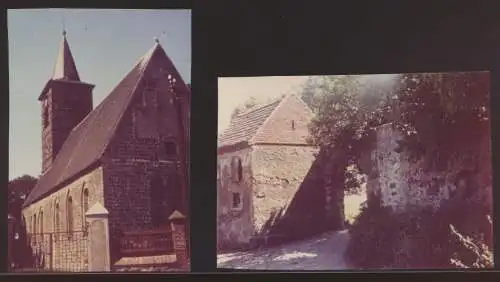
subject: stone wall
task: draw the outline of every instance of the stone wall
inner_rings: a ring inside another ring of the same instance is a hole
[[[46,253],[51,253],[52,257],[52,265],[53,269],[77,269],[81,268],[86,269],[87,259],[87,251],[86,253],[87,240],[84,233],[85,213],[83,204],[84,194],[84,190],[88,189],[88,204],[87,208],[98,202],[103,202],[103,168],[99,167],[76,180],[70,184],[41,200],[27,207],[23,211],[23,216],[26,221],[28,234],[39,233],[42,231],[45,234],[39,235],[34,235],[33,243],[36,241],[41,242],[41,248]],[[68,217],[69,211],[72,215],[73,227],[74,234],[70,238],[68,231]],[[71,197],[72,202],[71,207],[71,211],[68,210],[68,198]],[[56,224],[56,210],[58,210],[59,224]],[[33,221],[36,216],[36,231],[33,230],[34,226]],[[43,226],[41,230],[40,223]],[[46,266],[49,267],[48,261]]]
[[[253,196],[253,224],[257,230],[261,230],[266,223],[271,217],[273,213],[281,212],[282,214],[286,214],[288,206],[294,198],[299,188],[308,174],[315,159],[315,153],[318,151],[312,147],[306,146],[257,145],[252,150],[252,163],[254,183]]]
[[[217,226],[217,238],[219,248],[235,248],[247,245],[254,234],[256,228],[252,225],[253,197],[252,192],[253,178],[251,166],[251,148],[247,148],[238,151],[226,153],[218,156],[218,181],[217,185],[218,191]],[[240,159],[242,168],[242,179],[238,182],[234,181],[232,173],[232,163],[235,157]],[[233,193],[238,193],[241,197],[241,206],[237,208],[233,208]]]
[[[391,206],[396,211],[403,211],[408,205],[437,208],[443,200],[449,199],[451,194],[456,190],[456,176],[462,171],[473,171],[477,164],[477,172],[474,182],[481,187],[491,187],[491,144],[490,137],[486,136],[478,142],[481,147],[481,154],[477,160],[465,161],[459,156],[454,160],[450,161],[447,170],[443,172],[423,172],[421,161],[410,162],[404,152],[399,153],[395,151],[398,142],[402,137],[401,133],[394,129],[391,124],[385,124],[376,131],[376,144],[374,149],[371,153],[372,168],[367,183],[367,193],[372,194],[377,194],[381,196],[381,201],[384,206]],[[485,197],[491,200],[491,194],[486,193]]]

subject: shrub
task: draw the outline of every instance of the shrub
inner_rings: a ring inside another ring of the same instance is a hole
[[[410,207],[402,213],[395,213],[375,202],[364,207],[350,230],[351,239],[346,251],[346,259],[352,266],[362,269],[380,269],[384,268],[399,269],[409,268],[418,269],[426,269],[468,267],[482,267],[492,264],[491,250],[491,228],[481,222],[479,218],[484,218],[484,204],[468,200],[460,203],[455,202],[452,206],[446,204],[436,211]],[[463,231],[465,235],[456,232],[455,226]],[[467,243],[475,240],[483,243]],[[450,233],[450,223],[454,227]]]

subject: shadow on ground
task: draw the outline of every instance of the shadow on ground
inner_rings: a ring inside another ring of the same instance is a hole
[[[224,253],[218,255],[217,263],[219,268],[245,269],[260,270],[342,270],[349,269],[344,260],[344,254],[349,238],[348,230],[329,232],[304,240],[290,243],[267,249],[263,249],[245,252]]]

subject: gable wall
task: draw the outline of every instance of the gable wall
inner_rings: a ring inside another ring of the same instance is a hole
[[[164,208],[166,218],[176,209],[180,208],[181,186],[177,167],[179,163],[177,155],[168,155],[165,148],[165,142],[172,141],[179,145],[178,133],[179,129],[175,109],[171,103],[171,97],[165,79],[157,84],[156,88],[147,88],[145,82],[140,84],[131,104],[125,113],[105,154],[104,178],[105,188],[105,206],[109,212],[110,233],[152,228],[151,202],[157,200],[151,198],[151,183],[154,174],[159,174],[167,188],[166,194],[168,199],[163,199],[161,204]],[[152,64],[144,75],[147,80],[157,70],[158,65]]]
[[[309,135],[308,126],[312,117],[312,111],[307,106],[299,97],[292,95],[284,99],[258,131],[253,141],[257,143],[260,142],[286,144],[307,144],[306,140]],[[294,127],[291,126],[293,121]]]

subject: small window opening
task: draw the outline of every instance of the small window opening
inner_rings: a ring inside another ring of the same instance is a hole
[[[73,202],[71,197],[69,197],[67,201],[67,211],[66,209],[67,215],[67,229],[68,237],[70,238],[72,237],[74,228],[73,227]]]
[[[60,215],[59,204],[57,203],[55,204],[54,219],[54,232],[59,232],[60,230]]]
[[[241,182],[241,181],[243,177],[243,170],[242,166],[241,159],[237,157],[234,157],[232,161],[232,177],[234,182]]]
[[[169,157],[175,156],[177,153],[177,147],[174,141],[168,141],[164,143],[164,147],[166,155]]]
[[[295,130],[295,123],[293,119],[291,123],[292,129],[293,130]]]
[[[232,195],[232,209],[237,210],[238,210],[242,208],[242,199],[241,194],[237,192],[233,192]]]

